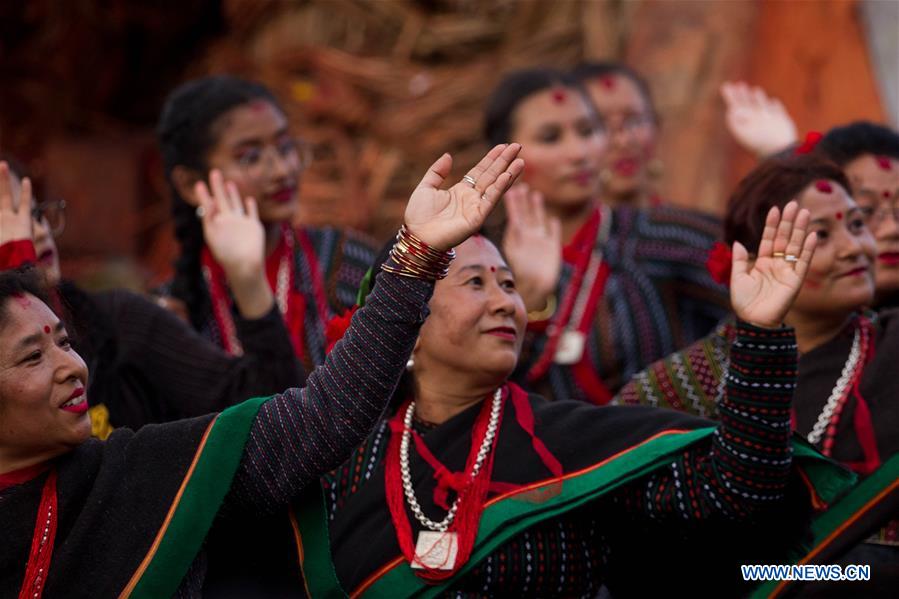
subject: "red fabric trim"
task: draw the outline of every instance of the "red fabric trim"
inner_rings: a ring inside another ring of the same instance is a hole
[[[33,264],[37,262],[37,258],[35,248],[32,240],[28,239],[21,239],[7,242],[0,245],[0,269],[6,270],[10,269],[14,269],[29,263]]]
[[[50,464],[46,462],[38,464],[6,473],[0,474],[0,491],[4,490],[10,487],[19,485],[32,480],[50,468]]]
[[[43,487],[41,498],[37,514],[30,552],[21,589],[19,595],[19,599],[39,599],[42,595],[43,589],[49,572],[49,568],[55,542],[58,514],[57,496],[56,487],[57,476],[54,468],[50,473]]]
[[[517,385],[510,383],[510,399],[514,407],[518,424],[531,438],[532,446],[552,475],[557,477],[562,475],[563,469],[561,464],[535,433],[535,418],[526,392]]]

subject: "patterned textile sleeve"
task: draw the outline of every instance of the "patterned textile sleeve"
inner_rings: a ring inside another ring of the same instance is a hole
[[[374,261],[377,252],[375,242],[363,234],[350,229],[320,228],[316,229],[307,229],[324,273],[328,302],[333,312],[338,314],[355,304],[359,286],[367,271]]]
[[[610,403],[614,405],[642,405],[673,409],[707,418],[718,419],[718,404],[724,395],[729,358],[730,345],[733,340],[734,320],[729,319],[717,327],[713,332],[684,349],[655,362],[632,378],[618,393]]]
[[[782,498],[789,478],[792,460],[790,411],[797,369],[797,349],[792,329],[768,330],[739,322],[736,327],[727,379],[726,393],[719,406],[721,423],[714,433],[711,450],[702,446],[686,451],[666,468],[625,488],[612,499],[630,511],[640,512],[654,519],[703,519],[716,517],[728,519],[741,518]]]
[[[307,484],[340,465],[366,437],[383,411],[399,379],[427,313],[427,302],[433,290],[433,283],[381,273],[365,307],[355,314],[350,328],[344,337],[334,348],[323,365],[313,370],[304,389],[292,389],[272,398],[263,405],[250,432],[250,437],[225,506],[271,511],[289,502]]]

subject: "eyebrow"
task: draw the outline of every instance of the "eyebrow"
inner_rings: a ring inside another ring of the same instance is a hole
[[[238,140],[234,143],[234,147],[238,147],[252,145],[261,145],[265,143],[264,139],[260,137],[249,137]],[[289,127],[286,125],[279,129],[273,134],[272,138],[277,138],[289,133]]]
[[[16,346],[16,351],[20,351],[40,341],[44,333],[35,333],[21,340]],[[58,333],[63,330],[65,326],[63,322],[59,321],[54,328],[54,333]]]
[[[486,270],[485,266],[478,264],[474,264],[472,265],[467,265],[460,268],[459,271],[460,273],[467,270],[471,270],[479,272]],[[511,275],[512,271],[511,268],[507,266],[503,265],[498,267],[497,269],[509,272]]]

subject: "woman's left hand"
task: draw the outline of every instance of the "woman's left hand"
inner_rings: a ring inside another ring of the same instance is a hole
[[[7,162],[0,162],[0,244],[22,240],[33,240],[33,234],[31,210],[32,206],[32,191],[30,178],[22,178],[17,202],[14,191],[14,179]]]
[[[797,202],[791,201],[784,207],[782,216],[777,207],[773,207],[768,213],[757,257],[752,261],[746,248],[738,242],[734,242],[731,282],[731,303],[738,318],[751,324],[766,328],[779,328],[798,294],[804,280],[817,242],[817,234],[808,232],[810,215],[807,209],[800,210]]]

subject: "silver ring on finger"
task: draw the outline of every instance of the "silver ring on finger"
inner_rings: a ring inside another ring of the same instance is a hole
[[[799,260],[797,256],[792,254],[785,254],[783,258],[786,262],[793,263],[797,263]]]
[[[488,200],[486,192],[481,195],[481,200],[485,200],[486,202],[487,198]]]
[[[476,183],[475,179],[469,175],[463,175],[462,180],[466,182],[472,186],[473,187],[475,187]]]
[[[202,206],[197,206],[196,210],[196,214],[198,218],[202,219],[205,215],[205,208]]]

